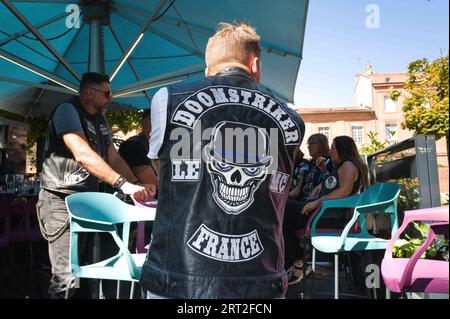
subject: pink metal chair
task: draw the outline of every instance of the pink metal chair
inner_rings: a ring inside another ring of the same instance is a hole
[[[406,211],[402,225],[390,241],[385,253],[381,268],[382,276],[388,290],[399,293],[410,292],[441,293],[449,293],[449,261],[425,259],[420,258],[433,241],[438,234],[446,234],[448,237],[449,213],[449,207],[445,206],[432,208],[420,209],[412,211]],[[430,229],[427,237],[423,244],[416,250],[410,258],[393,258],[392,253],[395,242],[412,221],[424,221],[431,222]]]

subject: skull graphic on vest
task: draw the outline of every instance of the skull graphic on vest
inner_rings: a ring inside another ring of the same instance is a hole
[[[241,123],[224,121],[218,123],[213,130],[210,141],[204,148],[207,169],[210,175],[213,186],[213,198],[225,213],[235,215],[239,214],[249,207],[254,202],[254,194],[267,175],[268,169],[273,159],[270,155],[270,144],[269,137],[266,130],[252,125]]]

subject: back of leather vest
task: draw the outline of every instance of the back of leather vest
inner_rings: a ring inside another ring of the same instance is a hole
[[[284,249],[282,227],[284,208],[296,155],[304,133],[304,123],[295,112],[260,88],[243,71],[221,76],[210,77],[194,83],[170,87],[169,92],[166,135],[158,156],[161,161],[158,206],[148,258],[144,266],[141,282],[149,290],[157,294],[178,298],[271,298],[284,296],[287,289],[287,281],[284,269]]]

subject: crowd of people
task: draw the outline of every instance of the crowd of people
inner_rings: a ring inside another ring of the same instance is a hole
[[[305,159],[299,148],[305,135],[305,125],[300,116],[261,84],[261,59],[260,38],[255,29],[246,23],[221,23],[217,31],[208,41],[205,52],[205,78],[195,82],[177,84],[162,88],[153,96],[150,108],[143,112],[141,133],[124,142],[117,151],[114,146],[104,113],[112,97],[109,78],[103,74],[87,73],[83,75],[78,96],[56,107],[50,118],[38,209],[42,235],[48,240],[52,272],[49,293],[52,298],[63,298],[67,289],[72,291],[79,286],[71,274],[69,264],[69,225],[65,197],[76,192],[105,190],[107,186],[132,196],[139,201],[158,196],[157,214],[153,225],[151,245],[142,269],[140,284],[150,298],[284,298],[289,285],[303,280],[304,254],[295,235],[296,230],[305,227],[310,216],[324,200],[348,196],[363,190],[367,183],[367,170],[360,158],[354,141],[345,135],[334,138],[330,148],[327,136],[313,133],[307,140],[310,159]],[[335,211],[328,222],[335,226],[340,223],[345,212]]]

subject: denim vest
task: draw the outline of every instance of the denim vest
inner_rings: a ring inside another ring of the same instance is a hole
[[[53,121],[53,115],[56,108],[50,116],[50,120],[46,144],[46,151],[41,178],[42,188],[58,192],[70,194],[78,192],[91,191],[98,191],[99,181],[96,177],[92,175],[76,161],[72,153],[67,147],[61,137],[57,136]],[[74,105],[78,113],[83,132],[87,139],[90,147],[106,161],[108,154],[108,148],[110,144],[110,136],[108,126],[104,117],[100,112],[94,115],[90,115],[79,102],[78,97],[74,97],[67,102]]]
[[[176,298],[270,298],[283,297],[287,290],[287,278],[284,268],[284,249],[282,227],[285,204],[298,148],[304,136],[304,123],[296,113],[266,90],[258,86],[246,72],[237,68],[223,70],[220,74],[195,82],[168,87],[168,105],[164,141],[158,155],[161,163],[159,179],[160,183],[157,212],[148,256],[142,270],[141,283],[145,289],[158,295]],[[227,140],[227,133],[233,133],[235,137]],[[258,147],[254,147],[250,140],[255,141]]]

